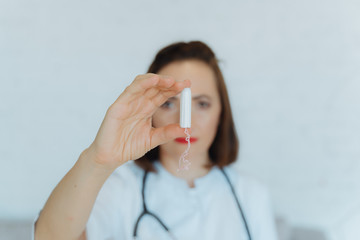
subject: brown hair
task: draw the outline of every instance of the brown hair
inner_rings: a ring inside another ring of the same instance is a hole
[[[160,50],[147,71],[149,73],[157,73],[165,66],[170,63],[177,61],[190,60],[199,60],[207,64],[215,73],[217,87],[221,103],[221,112],[217,132],[213,142],[209,149],[209,155],[212,163],[206,167],[211,167],[215,165],[222,167],[230,164],[236,161],[239,147],[239,143],[235,128],[227,91],[223,76],[218,64],[218,61],[213,51],[205,43],[198,41],[192,41],[187,43],[183,42],[174,43]],[[148,152],[142,157],[135,161],[136,164],[149,171],[155,171],[152,162],[159,160],[159,146],[158,146]]]

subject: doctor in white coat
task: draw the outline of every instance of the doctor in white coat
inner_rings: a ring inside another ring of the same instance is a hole
[[[53,191],[36,221],[33,235],[36,240],[61,239],[77,240],[168,239],[188,240],[195,239],[216,240],[214,239],[277,240],[269,196],[265,187],[253,179],[238,172],[233,165],[237,158],[239,145],[236,133],[225,83],[215,55],[207,45],[198,41],[186,43],[182,42],[169,45],[159,51],[146,74],[137,76],[135,79],[109,108],[94,140],[90,146],[81,153],[78,160]],[[188,158],[191,163],[189,170],[179,171],[179,158],[187,147],[184,131],[179,125],[179,94],[185,87],[191,87],[192,97],[191,145]]]

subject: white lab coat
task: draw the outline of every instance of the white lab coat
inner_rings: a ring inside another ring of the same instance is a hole
[[[157,215],[169,228],[177,240],[190,240],[194,239],[215,240],[222,239],[231,240],[248,239],[244,223],[228,183],[218,167],[213,167],[208,174],[195,180],[195,188],[189,188],[185,180],[176,177],[171,174],[162,166],[160,162],[156,162],[155,166],[159,173],[149,173],[147,177],[145,196],[147,206],[149,211]],[[86,229],[88,240],[128,240],[132,239],[135,223],[142,210],[141,186],[144,171],[131,160],[117,169],[108,179],[100,191],[88,221]],[[232,165],[225,168],[234,187],[247,220],[251,235],[253,240],[276,240],[277,236],[268,193],[264,187],[256,181],[239,173]],[[145,215],[140,222],[138,229],[138,239],[151,240],[164,240],[171,239],[162,226],[151,216]]]

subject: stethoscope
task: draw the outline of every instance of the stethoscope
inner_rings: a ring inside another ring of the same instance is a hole
[[[169,235],[171,239],[176,240],[175,236],[173,235],[169,229],[163,222],[160,218],[150,211],[148,209],[145,200],[145,193],[144,195],[145,190],[146,180],[148,173],[149,172],[145,170],[142,182],[142,194],[143,210],[141,214],[139,216],[134,227],[133,234],[133,239],[136,240],[137,236],[137,231],[141,218],[147,214],[155,218],[161,225]],[[225,177],[231,189],[231,191],[233,195],[239,210],[248,236],[248,239],[251,240],[251,236],[248,225],[246,219],[246,218],[242,209],[238,198],[236,194],[233,186],[228,176],[223,168],[219,168]]]

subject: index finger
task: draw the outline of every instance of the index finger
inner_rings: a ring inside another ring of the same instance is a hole
[[[175,96],[180,93],[183,89],[191,86],[191,84],[190,80],[185,80],[181,82],[176,82],[171,86],[169,88],[165,88],[159,89],[158,93],[151,98],[151,101],[158,107],[162,105],[165,101],[171,97]]]
[[[148,74],[138,75],[135,79],[124,91],[123,95],[129,97],[134,96],[132,97],[137,97],[140,95],[144,95],[145,93],[152,92],[152,93],[146,95],[151,98],[160,92],[179,91],[178,88],[182,88],[182,84],[178,84],[173,77],[169,76],[160,75],[151,73],[146,73]],[[190,82],[186,82],[184,87],[188,87],[191,85]]]
[[[138,94],[143,92],[152,87],[153,87],[159,83],[160,79],[160,75],[150,73],[146,73],[148,74],[139,75],[135,78],[131,84],[125,89],[124,93],[134,94]]]
[[[131,84],[126,87],[125,89],[115,101],[113,104],[117,105],[119,103],[123,101],[128,102],[126,101],[130,101],[134,98],[136,98],[140,95],[145,93],[148,89],[152,88],[157,85],[160,81],[161,80],[159,75],[150,73],[146,73],[148,74],[139,75],[133,80]]]

